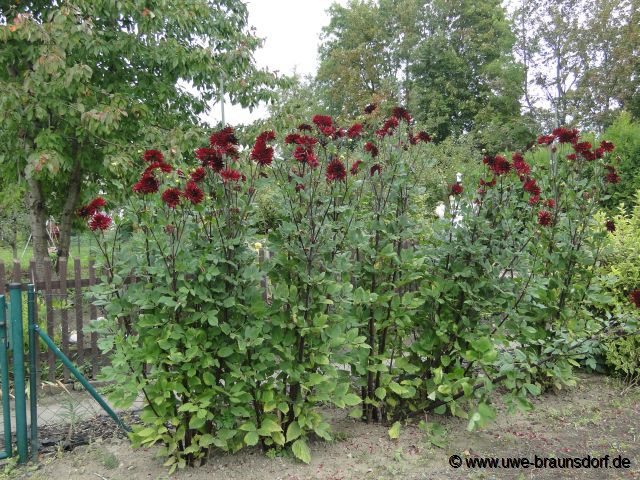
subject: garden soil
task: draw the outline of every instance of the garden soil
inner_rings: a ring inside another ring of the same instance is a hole
[[[39,464],[12,470],[5,466],[5,478],[30,478],[34,480],[67,479],[115,480],[120,479],[266,480],[429,479],[640,479],[640,389],[624,391],[619,382],[597,375],[583,375],[576,387],[547,393],[535,401],[535,411],[510,414],[501,405],[495,422],[476,432],[467,432],[465,420],[438,416],[427,417],[427,421],[440,421],[445,433],[439,437],[440,448],[430,443],[425,432],[418,428],[417,420],[402,427],[399,439],[391,440],[388,435],[389,426],[367,425],[346,416],[346,411],[330,410],[336,441],[328,442],[311,442],[312,462],[305,466],[289,456],[266,457],[259,449],[249,449],[235,455],[214,455],[204,467],[179,471],[169,476],[161,460],[154,457],[155,448],[132,450],[125,438],[113,438],[78,447],[69,452],[61,451],[55,454],[43,454]],[[620,455],[630,459],[631,469],[553,469],[549,468],[509,469],[471,469],[464,465],[456,470],[449,465],[449,456],[458,454],[462,459],[476,457],[586,457],[599,457],[609,454],[612,458]]]

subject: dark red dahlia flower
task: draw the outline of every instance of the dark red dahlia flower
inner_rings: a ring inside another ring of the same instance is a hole
[[[524,182],[523,187],[525,191],[530,193],[533,195],[540,195],[541,191],[540,187],[537,184],[535,179],[529,178]]]
[[[612,233],[615,232],[616,228],[615,223],[613,220],[609,219],[607,219],[605,223],[606,230]]]
[[[156,162],[163,162],[164,158],[163,154],[159,150],[151,149],[150,150],[146,150],[143,155],[144,161],[151,163]]]
[[[356,175],[359,171],[359,167],[362,162],[362,160],[358,159],[352,165],[350,169],[351,176],[352,175]]]
[[[226,168],[228,169],[221,170],[220,173],[221,177],[222,177],[224,182],[231,181],[236,182],[240,180],[241,176],[240,172],[237,171],[232,169]]]
[[[538,212],[538,223],[543,226],[547,226],[550,225],[552,219],[551,214],[551,213],[545,210],[542,210]]]
[[[206,170],[202,167],[198,167],[190,174],[192,181],[197,182],[195,183],[202,181],[206,176]]]
[[[600,149],[601,147],[604,151],[605,152],[611,152],[615,149],[615,145],[611,142],[604,140],[600,143]]]
[[[326,171],[326,177],[328,181],[343,181],[346,177],[346,169],[342,161],[338,158],[334,157],[327,166]]]
[[[449,186],[450,194],[454,196],[460,195],[463,191],[463,186],[459,183],[457,182]]]
[[[162,172],[169,173],[173,170],[172,166],[163,162],[153,162],[146,168],[144,172],[145,174],[157,169],[161,170]]]
[[[412,118],[409,113],[407,109],[403,107],[398,106],[393,109],[392,114],[396,119],[406,121],[407,123],[411,123],[413,119]]]
[[[534,195],[530,197],[528,203],[533,206],[539,203],[540,197],[539,195]]]
[[[577,159],[577,155],[574,153],[570,153],[572,154],[567,154],[566,158],[571,161],[575,161]]]
[[[304,184],[302,184],[298,183],[297,185],[296,183],[295,190],[298,192],[305,189],[305,188]]]
[[[556,203],[554,199],[548,199],[543,203],[549,208],[555,208]]]
[[[380,164],[374,164],[370,169],[370,176],[374,176],[375,173],[378,173],[379,176],[381,173],[382,168]]]
[[[629,296],[630,300],[636,307],[640,309],[640,289],[636,289],[631,292]]]
[[[364,111],[366,114],[370,114],[374,112],[377,108],[377,104],[375,103],[370,103],[364,107]]]
[[[431,137],[428,133],[424,131],[420,131],[416,136],[417,139],[425,143],[427,143],[431,142],[432,138]]]
[[[494,157],[492,162],[489,162],[490,168],[496,175],[501,175],[509,173],[511,168],[511,164],[506,160],[506,158],[500,155]]]
[[[605,181],[609,183],[616,184],[620,182],[620,178],[615,169],[613,166],[608,165],[604,167],[610,172],[605,175]]]
[[[362,124],[356,123],[349,128],[347,132],[347,136],[352,139],[356,139],[361,135],[363,128]]]
[[[159,188],[159,181],[150,173],[146,174],[143,174],[139,181],[133,186],[133,191],[138,193],[147,194],[156,193]]]
[[[530,166],[524,160],[523,156],[519,153],[512,154],[513,166],[516,171],[519,175],[528,175],[530,172]]]
[[[497,182],[495,175],[492,179],[493,180],[488,181],[483,179],[480,179],[480,183],[479,181],[480,186],[484,186],[491,187],[495,186]]]
[[[186,185],[183,195],[194,205],[198,204],[202,202],[204,198],[204,193],[198,186],[194,181],[188,181]]]
[[[94,214],[91,218],[89,222],[89,228],[93,231],[99,230],[104,231],[108,229],[112,222],[112,218],[103,213],[98,212]]]
[[[319,125],[318,128],[322,134],[328,137],[337,138],[339,130],[332,126],[327,126]]]
[[[376,131],[376,135],[382,138],[383,137],[388,135],[392,135],[394,130],[398,127],[399,123],[397,117],[391,117],[385,121],[382,128]]]
[[[554,141],[555,137],[552,135],[543,135],[538,137],[537,142],[538,144],[543,145],[549,145]]]
[[[163,192],[161,196],[162,201],[170,208],[175,208],[180,202],[182,196],[182,192],[178,188],[170,187]]]
[[[214,171],[219,172],[224,166],[224,161],[220,152],[219,149],[213,148],[200,148],[195,151],[196,157],[201,161],[202,165],[212,168]]]
[[[82,207],[77,211],[77,215],[81,218],[87,218],[92,216],[95,212],[95,210],[90,209],[89,205],[87,205]]]
[[[285,144],[289,144],[298,143],[301,137],[301,135],[297,133],[290,133],[292,134],[288,134],[285,138]]]
[[[301,131],[311,131],[312,129],[311,125],[302,123],[304,124],[300,124],[297,128]]]
[[[364,146],[364,151],[370,153],[373,158],[377,157],[379,152],[377,147],[371,142],[367,142]]]
[[[237,145],[238,141],[235,135],[232,127],[227,127],[217,132],[212,133],[210,137],[210,145],[213,146],[226,147],[229,145]]]
[[[576,153],[582,153],[586,151],[588,151],[592,148],[592,144],[590,142],[586,141],[584,142],[579,142],[575,143],[572,147]]]
[[[318,127],[332,127],[333,123],[332,124],[332,119],[330,116],[322,115],[316,115],[312,118],[312,122]]]
[[[266,166],[271,164],[274,156],[274,151],[272,147],[266,145],[266,142],[275,139],[275,133],[272,131],[264,131],[257,138],[251,153],[251,158],[257,162],[261,166]]]
[[[558,139],[559,143],[572,143],[578,140],[579,132],[577,129],[569,129],[565,127],[560,127],[553,130],[552,133],[553,136]]]

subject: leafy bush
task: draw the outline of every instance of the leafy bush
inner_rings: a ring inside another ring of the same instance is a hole
[[[636,385],[640,383],[640,335],[632,335],[626,337],[609,340],[605,342],[605,351],[607,363],[612,367],[614,371],[623,376],[628,383]]]
[[[112,219],[100,211],[106,203],[99,197],[81,210],[98,239],[104,257],[105,279],[96,292],[105,310],[102,347],[112,352],[112,366],[104,372],[118,384],[111,396],[117,406],[128,406],[142,391],[146,400],[141,426],[131,435],[136,445],[161,442],[170,469],[205,461],[212,447],[231,452],[259,444],[264,449],[290,448],[301,461],[310,461],[308,437],[332,438],[321,406],[354,407],[350,415],[368,421],[395,421],[415,412],[448,412],[468,419],[472,429],[495,417],[488,395],[503,384],[514,407],[531,408],[527,396],[538,394],[545,384],[573,383],[572,370],[579,358],[589,363],[598,335],[627,321],[618,317],[596,277],[606,231],[594,214],[619,176],[608,162],[613,145],[604,143],[597,148],[580,141],[577,131],[562,128],[539,140],[540,146],[525,155],[483,157],[479,187],[456,182],[430,186],[449,201],[444,219],[432,221],[431,210],[420,210],[437,154],[425,132],[415,132],[410,113],[398,106],[381,124],[372,116],[347,128],[336,127],[332,118],[320,115],[287,135],[275,151],[276,133],[262,132],[242,160],[231,128],[213,133],[209,146],[195,151],[201,165],[168,164],[161,153],[151,149],[144,154],[148,163],[120,220],[111,228]],[[257,213],[256,196],[265,191],[262,209],[274,211],[267,238],[255,227],[266,217]],[[263,242],[272,255],[261,262],[254,247]],[[124,242],[119,233],[127,226],[134,233]]]
[[[619,184],[614,186],[611,192],[611,198],[605,202],[606,207],[613,212],[622,202],[626,205],[627,212],[630,212],[632,205],[630,201],[640,188],[640,175],[638,172],[640,168],[640,123],[632,120],[628,113],[623,112],[605,132],[603,137],[616,145],[617,166],[623,173]]]

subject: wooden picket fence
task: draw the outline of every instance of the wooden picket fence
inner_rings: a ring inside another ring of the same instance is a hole
[[[95,332],[85,333],[86,322],[96,320],[98,315],[97,308],[90,302],[85,294],[88,288],[97,283],[94,261],[90,260],[84,269],[79,258],[73,258],[72,272],[68,271],[70,266],[66,258],[62,257],[58,261],[58,273],[55,272],[51,260],[47,259],[45,263],[43,278],[37,277],[35,262],[30,263],[29,267],[25,272],[18,261],[9,266],[0,261],[0,296],[8,291],[9,283],[20,283],[22,290],[26,291],[28,283],[34,283],[36,292],[36,315],[40,323],[46,318],[46,331],[67,357],[71,358],[76,364],[83,368],[85,374],[95,379],[102,360],[97,344],[97,336]],[[43,363],[48,366],[46,379],[51,382],[56,381],[56,362],[53,352],[38,350],[37,355],[37,367],[40,374]],[[70,372],[65,367],[62,372],[62,380],[66,382],[70,380]],[[40,308],[44,308],[44,314],[40,315]]]

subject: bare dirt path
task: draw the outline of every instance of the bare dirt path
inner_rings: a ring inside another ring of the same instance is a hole
[[[595,375],[583,375],[576,388],[546,394],[535,402],[536,408],[533,412],[510,414],[501,409],[495,422],[480,431],[468,433],[464,419],[433,417],[444,426],[441,448],[431,445],[423,431],[414,424],[403,426],[399,440],[390,440],[387,434],[388,427],[367,425],[349,418],[342,411],[332,411],[336,442],[312,442],[312,463],[304,466],[290,457],[268,458],[258,450],[247,450],[235,455],[215,455],[204,468],[179,471],[169,477],[160,459],[154,458],[154,448],[132,450],[126,440],[111,440],[77,448],[71,452],[43,459],[39,466],[10,472],[5,477],[39,480],[60,479],[108,479],[279,480],[416,479],[604,479],[640,479],[640,390],[636,389],[622,396],[620,384],[606,377]],[[630,460],[631,469],[560,469],[556,468],[500,469],[473,469],[466,466],[464,459],[478,457],[526,457],[532,460],[536,457],[602,457],[609,454],[611,459],[620,455]],[[449,465],[450,455],[459,455],[464,465],[456,469]]]

